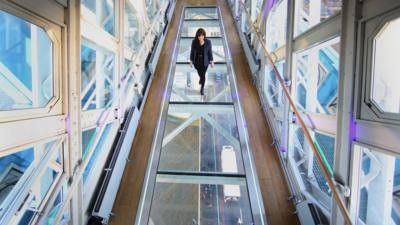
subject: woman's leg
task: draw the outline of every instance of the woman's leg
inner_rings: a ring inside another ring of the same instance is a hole
[[[199,70],[200,82],[201,85],[204,86],[206,78],[206,75],[207,67],[204,67]]]

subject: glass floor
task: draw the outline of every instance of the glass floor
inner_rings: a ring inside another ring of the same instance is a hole
[[[244,128],[239,118],[238,102],[233,97],[236,89],[233,84],[234,80],[226,57],[227,51],[223,38],[219,10],[215,7],[185,7],[180,27],[180,33],[174,53],[173,64],[169,77],[168,89],[165,97],[163,110],[158,128],[149,169],[146,176],[146,191],[142,197],[140,217],[135,224],[167,225],[232,224],[266,224],[262,201],[258,185],[248,177],[254,176],[250,167],[254,168],[248,154],[249,150],[243,136]],[[191,44],[196,31],[201,27],[206,30],[207,38],[211,40],[215,65],[212,69],[210,65],[206,74],[205,95],[200,95],[199,77],[195,69],[189,66],[189,60]]]

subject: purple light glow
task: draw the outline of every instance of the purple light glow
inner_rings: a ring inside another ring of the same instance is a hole
[[[66,116],[66,120],[65,118],[66,124],[66,131],[69,137],[71,136],[71,130],[70,119],[70,115],[69,112]]]

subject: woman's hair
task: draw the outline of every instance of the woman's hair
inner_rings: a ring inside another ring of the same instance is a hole
[[[206,33],[204,29],[203,28],[199,28],[196,33],[195,37],[196,43],[199,43],[199,41],[198,37],[202,35],[205,37],[206,37]]]

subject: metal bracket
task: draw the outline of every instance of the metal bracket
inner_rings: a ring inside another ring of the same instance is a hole
[[[347,186],[345,185],[341,182],[334,179],[332,179],[334,184],[343,195],[343,196],[347,198],[350,197],[351,191],[351,189]]]

